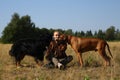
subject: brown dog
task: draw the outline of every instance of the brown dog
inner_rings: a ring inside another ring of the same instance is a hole
[[[65,41],[69,44],[70,44],[72,48],[73,48],[77,55],[79,62],[81,65],[82,68],[83,64],[82,53],[85,52],[95,50],[93,51],[98,51],[98,52],[102,57],[105,61],[105,66],[110,65],[110,59],[112,59],[108,56],[107,55],[105,49],[106,45],[107,47],[107,48],[111,57],[113,58],[113,57],[109,48],[109,46],[106,41],[102,40],[103,39],[93,38],[81,38],[73,36],[67,35],[62,34],[60,37],[60,40],[64,40]]]

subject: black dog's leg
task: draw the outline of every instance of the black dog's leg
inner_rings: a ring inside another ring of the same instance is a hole
[[[35,58],[35,62],[36,62],[38,66],[42,66],[43,65],[43,61],[38,58]]]
[[[19,68],[22,66],[20,63],[22,59],[23,59],[25,55],[18,55],[15,57],[16,67]]]

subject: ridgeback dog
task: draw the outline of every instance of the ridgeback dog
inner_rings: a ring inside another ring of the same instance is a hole
[[[113,57],[109,48],[109,46],[107,42],[101,39],[95,38],[81,38],[69,35],[61,34],[59,39],[62,40],[71,45],[72,49],[73,48],[77,55],[79,63],[80,63],[81,67],[83,66],[83,62],[82,55],[83,52],[92,51],[98,51],[98,52],[102,57],[105,61],[105,66],[110,65],[110,61],[112,57],[113,59]],[[108,57],[105,50],[106,45],[107,47],[107,48],[111,57],[110,59],[109,55]]]

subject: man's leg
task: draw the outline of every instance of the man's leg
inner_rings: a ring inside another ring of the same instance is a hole
[[[60,69],[64,69],[64,65],[62,63],[61,64],[57,58],[53,57],[52,60],[53,64],[54,62],[55,67],[58,67]]]
[[[70,54],[69,56],[68,56],[60,61],[64,66],[65,66],[74,59],[73,58]]]
[[[44,65],[44,67],[49,68],[54,68],[54,65],[52,61],[48,61],[47,64]]]

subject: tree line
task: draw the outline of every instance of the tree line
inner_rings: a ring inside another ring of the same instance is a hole
[[[103,39],[109,41],[120,41],[120,33],[119,29],[115,29],[115,26],[111,26],[105,31],[100,30],[96,31],[93,34],[91,30],[85,32],[83,31],[79,31],[73,32],[72,29],[65,30],[59,29],[54,29],[50,28],[52,29],[42,28],[36,27],[35,23],[31,21],[31,17],[28,15],[27,15],[20,17],[18,13],[14,13],[12,16],[12,18],[5,28],[4,29],[2,33],[2,35],[0,39],[1,42],[4,43],[12,43],[20,39],[27,38],[39,38],[41,36],[48,35],[52,35],[55,30],[56,30],[62,33],[75,36],[80,37],[90,37]]]

